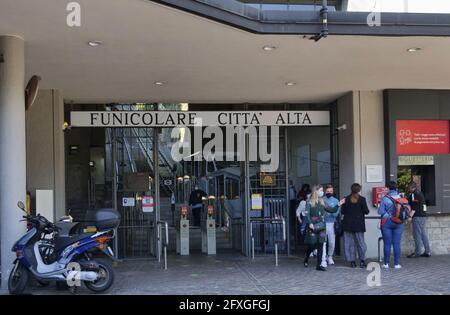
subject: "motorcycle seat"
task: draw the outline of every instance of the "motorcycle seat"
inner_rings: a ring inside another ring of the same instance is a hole
[[[58,237],[55,240],[55,247],[56,251],[58,251],[78,241],[82,240],[95,234],[96,233],[83,233],[81,234],[68,236],[64,236]]]

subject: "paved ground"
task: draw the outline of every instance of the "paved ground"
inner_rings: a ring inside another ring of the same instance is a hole
[[[370,272],[364,269],[351,269],[343,261],[337,261],[337,266],[329,267],[327,272],[316,271],[313,267],[303,268],[301,257],[281,257],[279,266],[275,267],[273,257],[257,257],[254,261],[234,253],[220,254],[215,257],[207,257],[199,254],[186,257],[169,255],[169,270],[163,270],[161,265],[154,260],[124,261],[115,268],[116,274],[116,282],[107,294],[172,294],[179,295],[190,294],[194,295],[217,294],[235,295],[248,294],[286,294],[290,295],[309,294],[450,294],[450,256],[437,256],[429,258],[408,259],[404,258],[402,262],[404,268],[400,270],[381,270],[381,287],[368,287],[366,279]],[[54,284],[46,288],[41,288],[36,284],[30,288],[29,293],[36,294],[70,294],[67,292],[56,291]],[[79,294],[90,294],[88,290],[84,287],[80,289]]]

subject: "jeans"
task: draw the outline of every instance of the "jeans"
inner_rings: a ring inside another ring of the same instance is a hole
[[[401,244],[401,240],[404,228],[404,224],[397,224],[388,219],[385,224],[381,228],[384,245],[384,264],[389,264],[390,260],[391,250],[392,246],[394,250],[394,265],[400,265]]]
[[[333,257],[335,248],[335,241],[336,239],[334,227],[334,223],[331,223],[327,222],[326,225],[327,238],[327,242],[325,243],[324,243],[322,260],[326,260],[326,256]],[[328,245],[328,254],[326,250],[326,249],[326,245]]]
[[[421,252],[421,243],[423,243],[424,249],[426,254],[430,254],[430,247],[426,229],[425,224],[426,226],[426,217],[413,217],[413,235],[415,243],[415,254],[420,256]]]

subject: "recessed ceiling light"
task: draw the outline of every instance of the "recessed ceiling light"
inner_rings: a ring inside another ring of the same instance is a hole
[[[272,51],[277,49],[277,47],[275,46],[266,45],[265,47],[264,45],[262,49],[265,51]]]
[[[102,42],[97,40],[91,40],[93,41],[89,41],[88,44],[88,45],[92,47],[96,47],[102,45]]]
[[[418,47],[414,47],[407,49],[407,52],[411,52],[411,53],[413,52],[417,52],[422,50],[422,48]]]
[[[158,86],[161,86],[167,84],[165,82],[159,81],[155,81],[154,84]]]
[[[285,85],[288,86],[295,86],[296,84],[296,82],[286,82]]]

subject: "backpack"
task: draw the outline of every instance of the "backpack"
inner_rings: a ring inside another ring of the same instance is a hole
[[[394,204],[394,213],[390,216],[391,221],[397,224],[402,224],[406,222],[412,215],[412,210],[407,199],[405,198],[401,198],[395,199],[392,197],[388,195],[386,195],[387,198],[391,200]]]

